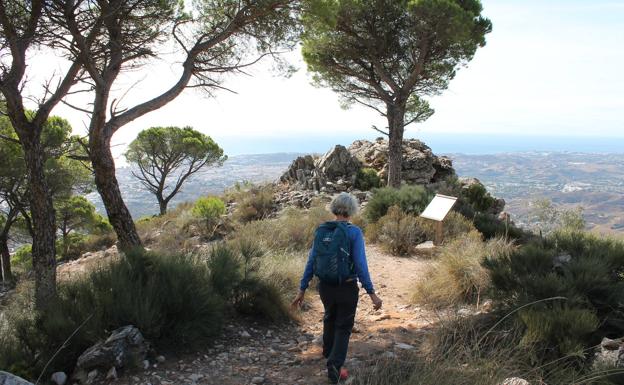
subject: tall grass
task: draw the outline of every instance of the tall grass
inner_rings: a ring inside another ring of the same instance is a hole
[[[512,322],[506,322],[493,329],[501,315],[488,315],[468,318],[454,319],[440,318],[434,328],[427,332],[414,353],[400,355],[396,358],[378,360],[360,372],[353,383],[359,385],[501,385],[505,379],[515,377],[523,378],[532,384],[567,385],[615,385],[621,382],[613,382],[608,372],[593,369],[581,364],[573,356],[554,361],[538,364],[531,360],[531,350],[539,347],[519,345],[522,335]]]
[[[478,232],[474,231],[457,238],[442,248],[437,259],[425,273],[421,280],[417,282],[414,288],[413,299],[416,303],[436,309],[463,304],[471,304],[478,305],[482,297],[490,287],[490,279],[488,270],[482,264],[486,257],[496,257],[509,254],[513,249],[513,245],[500,238],[484,242]]]
[[[252,239],[257,241],[260,247],[267,251],[290,252],[304,251],[310,248],[313,240],[315,230],[320,224],[333,218],[333,217],[328,211],[321,207],[313,207],[307,210],[288,208],[277,218],[258,221],[253,221],[245,224],[237,231],[231,235],[230,239]]]

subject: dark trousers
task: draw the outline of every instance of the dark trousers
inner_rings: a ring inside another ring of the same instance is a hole
[[[351,332],[354,325],[354,321],[359,295],[358,296],[359,288],[356,280],[345,283],[339,286],[333,286],[321,282],[319,285],[319,292],[324,307],[323,330],[323,354],[327,359],[328,373],[331,379],[336,379],[339,372],[345,361]]]

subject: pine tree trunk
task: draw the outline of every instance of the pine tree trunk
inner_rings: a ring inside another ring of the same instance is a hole
[[[115,163],[110,148],[110,138],[101,138],[92,134],[90,141],[90,155],[95,176],[95,181],[97,189],[103,201],[109,220],[115,231],[120,245],[121,250],[127,251],[136,248],[143,247],[131,215],[123,200],[115,173]]]
[[[25,135],[20,138],[24,149],[27,168],[30,193],[30,208],[33,231],[33,240],[32,247],[33,267],[35,278],[35,307],[39,310],[44,310],[56,296],[56,252],[55,245],[56,237],[55,214],[51,193],[48,188],[44,172],[44,159],[42,146],[35,134],[35,130],[31,128],[32,135]]]
[[[9,284],[13,282],[13,278],[11,269],[10,258],[10,252],[8,246],[8,238],[6,234],[2,234],[0,237],[0,266],[2,279],[4,283],[9,283]]]
[[[404,124],[404,109],[391,105],[387,105],[387,116],[389,128],[389,143],[388,166],[388,186],[397,188],[400,187],[402,178],[402,160]]]
[[[159,206],[161,216],[165,214],[166,214],[167,211],[168,201],[165,200],[162,196],[162,195],[157,194],[157,198]]]

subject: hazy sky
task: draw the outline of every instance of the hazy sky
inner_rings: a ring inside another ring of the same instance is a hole
[[[516,135],[580,136],[587,135],[618,138],[624,141],[624,0],[483,0],[484,14],[493,21],[493,32],[487,36],[487,46],[479,50],[467,68],[461,69],[447,91],[429,101],[437,112],[427,122],[408,128],[406,136],[417,137],[437,133],[492,133]],[[372,124],[383,126],[385,122],[377,113],[360,107],[342,111],[336,96],[331,91],[311,86],[299,53],[288,55],[300,71],[288,79],[276,78],[269,70],[270,64],[259,65],[251,72],[253,76],[239,76],[230,79],[224,84],[238,93],[217,92],[216,98],[207,98],[197,91],[189,90],[169,105],[133,122],[120,130],[114,138],[117,154],[136,136],[137,132],[152,125],[190,125],[215,138],[231,154],[242,153],[323,151],[331,143],[339,142],[345,144],[356,138],[377,136],[370,128]],[[132,73],[125,85],[140,81],[126,97],[127,104],[144,100],[156,91],[169,88],[179,70],[179,66],[161,62],[143,73]],[[53,112],[68,118],[76,130],[85,129],[85,116],[62,106]],[[122,93],[125,86],[120,84],[118,91]]]

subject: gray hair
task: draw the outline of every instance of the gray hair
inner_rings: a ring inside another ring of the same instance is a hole
[[[346,192],[342,192],[333,199],[330,205],[330,210],[334,215],[346,217],[351,217],[356,214],[358,210],[359,204],[358,200],[352,195]]]

